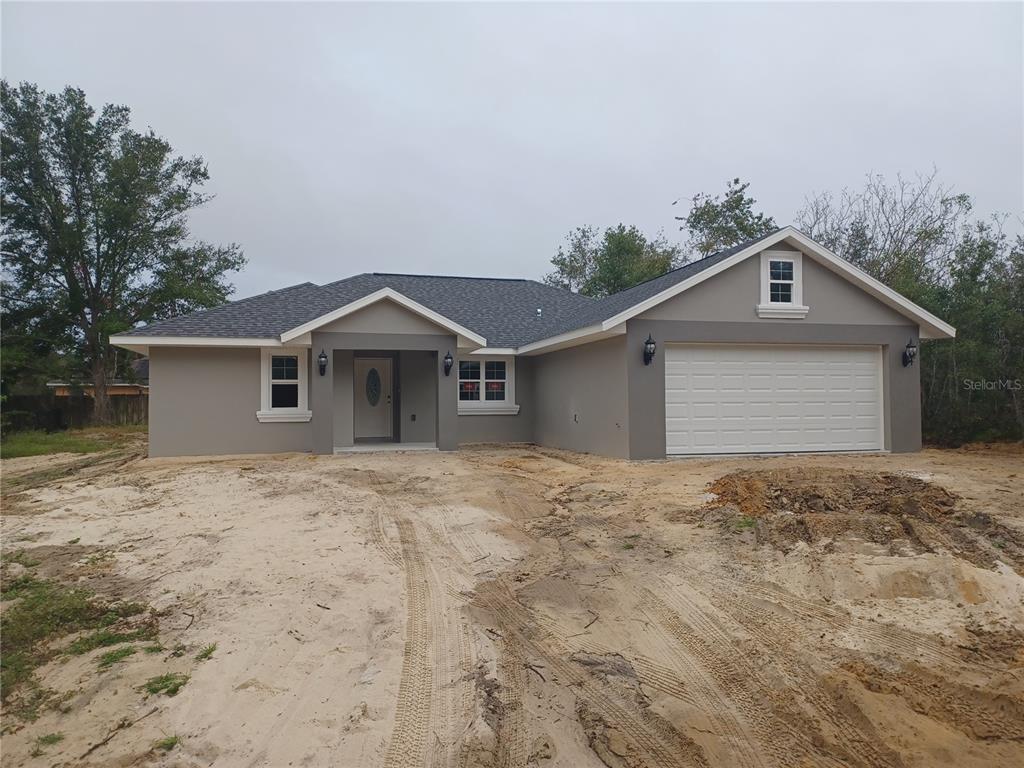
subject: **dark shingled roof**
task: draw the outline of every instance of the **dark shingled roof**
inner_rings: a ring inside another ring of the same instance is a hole
[[[277,338],[283,333],[384,288],[390,288],[486,338],[489,347],[516,347],[604,321],[758,242],[775,232],[688,264],[626,290],[598,300],[530,280],[374,273],[365,273],[322,286],[304,283],[132,330],[124,336],[177,336],[243,338]]]

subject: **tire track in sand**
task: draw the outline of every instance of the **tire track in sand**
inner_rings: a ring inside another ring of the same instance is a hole
[[[444,512],[455,518],[450,508],[443,509],[440,527],[434,517],[437,509],[427,501],[428,516],[418,514],[421,510],[391,493],[376,473],[369,471],[370,484],[380,500],[371,529],[375,543],[385,558],[402,566],[405,575],[406,617],[405,643],[394,723],[384,763],[389,768],[426,765],[444,767],[452,764],[459,736],[473,719],[475,711],[471,676],[473,655],[468,630],[461,608],[452,611],[448,599],[460,577],[464,578],[462,558],[445,525]],[[414,516],[425,520],[425,534],[432,543],[433,556],[441,555],[441,562],[426,559]],[[398,531],[398,547],[388,535],[388,527],[393,524]]]
[[[406,768],[425,764],[426,746],[433,719],[433,673],[431,664],[432,628],[431,602],[423,556],[412,524],[407,520],[398,520],[397,524],[401,545],[402,562],[405,570],[406,614],[405,643],[394,724],[385,759],[385,768]]]
[[[476,592],[476,603],[496,620],[506,641],[517,645],[522,656],[542,659],[562,686],[571,687],[588,708],[600,715],[605,722],[614,726],[642,757],[644,764],[661,768],[675,768],[707,765],[699,748],[680,734],[671,740],[650,714],[640,711],[636,704],[622,698],[592,673],[570,660],[571,654],[560,638],[544,630],[536,631],[531,612],[516,599],[507,586],[500,579],[481,585]]]

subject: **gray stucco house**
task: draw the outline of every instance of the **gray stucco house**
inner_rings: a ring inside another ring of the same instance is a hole
[[[150,454],[156,456],[302,451],[324,454],[384,443],[449,450],[472,442],[525,442],[631,459],[653,459],[672,455],[832,451],[915,451],[921,444],[919,372],[913,360],[919,338],[952,338],[956,330],[789,226],[600,300],[524,280],[363,273],[328,285],[300,284],[113,336],[112,343],[150,356]]]

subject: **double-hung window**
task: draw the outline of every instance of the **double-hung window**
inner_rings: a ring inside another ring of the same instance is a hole
[[[271,408],[298,408],[299,383],[298,378],[298,355],[271,355]]]
[[[793,304],[794,270],[794,261],[785,259],[769,259],[769,302],[773,304],[779,303],[788,304]]]
[[[259,422],[308,422],[311,418],[311,412],[308,408],[307,374],[308,358],[308,350],[304,348],[281,348],[262,348],[260,369],[261,381],[261,403],[256,415]]]
[[[511,414],[518,413],[519,408],[514,399],[514,358],[470,358],[459,361],[459,375],[458,386],[459,412],[463,414]]]
[[[802,253],[795,251],[780,251],[765,251],[761,253],[760,301],[756,309],[759,317],[766,318],[800,319],[806,316],[809,310],[803,301],[802,270]]]

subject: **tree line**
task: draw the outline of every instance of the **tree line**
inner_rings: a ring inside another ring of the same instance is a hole
[[[976,216],[970,196],[943,184],[934,171],[910,178],[899,176],[893,181],[871,174],[860,189],[808,194],[793,224],[826,247],[958,329],[955,340],[922,341],[920,355],[924,439],[938,444],[955,445],[971,441],[1024,440],[1024,236],[1005,234],[1006,215]],[[648,238],[634,226],[619,225],[602,230],[583,226],[570,232],[551,260],[553,270],[544,278],[547,283],[592,296],[609,295],[688,263],[777,230],[774,218],[760,211],[745,182],[733,178],[720,196],[702,193],[691,199],[689,212],[674,217],[687,238],[684,246],[671,244],[662,233]]]
[[[96,421],[104,422],[109,414],[108,381],[129,375],[130,354],[110,347],[109,336],[138,325],[222,304],[234,290],[227,277],[247,263],[237,244],[216,245],[192,238],[187,215],[211,198],[202,190],[210,175],[202,158],[176,156],[169,142],[151,130],[134,130],[127,106],[107,105],[96,111],[76,87],[50,94],[27,82],[16,86],[0,81],[0,206],[2,210],[0,307],[2,392],[37,389],[53,377],[93,383]],[[869,176],[861,189],[809,194],[794,223],[809,236],[959,329],[956,340],[923,342],[920,357],[925,434],[929,440],[946,444],[1024,436],[1024,237],[1004,234],[1005,216],[976,216],[970,196],[944,185],[935,172],[909,179]],[[636,226],[577,227],[554,254],[548,283],[591,296],[612,294],[777,228],[775,218],[760,211],[745,182],[733,178],[721,194],[700,193],[689,200],[689,210],[673,217],[687,241],[674,245],[662,232],[648,237]]]

